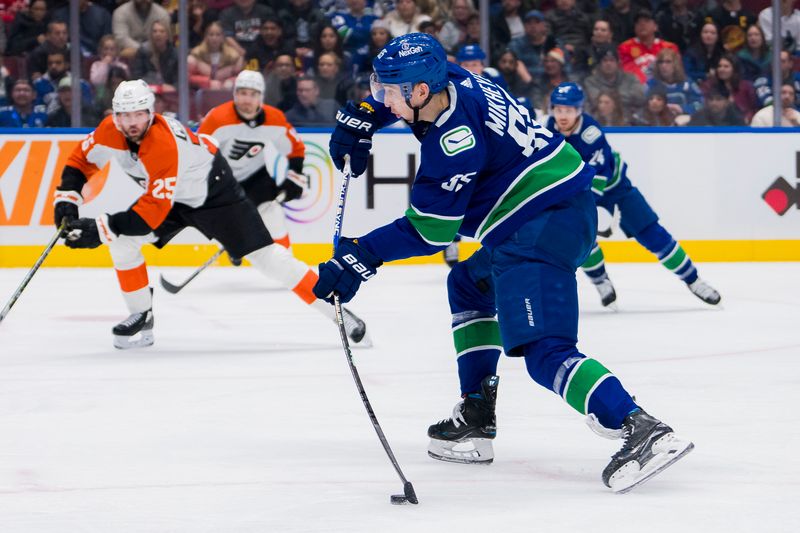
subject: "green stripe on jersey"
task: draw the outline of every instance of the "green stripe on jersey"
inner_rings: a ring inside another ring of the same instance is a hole
[[[469,321],[454,327],[452,331],[455,348],[458,356],[476,349],[485,347],[489,348],[493,347],[500,350],[502,346],[499,327],[497,320],[493,317],[487,317]]]
[[[596,360],[589,358],[585,358],[576,364],[572,372],[564,389],[563,397],[569,405],[582,414],[587,414],[589,401],[591,394],[602,381],[607,377],[612,375],[610,371],[604,367],[601,363]]]
[[[606,187],[607,183],[607,177],[599,175],[595,175],[592,180],[591,190],[596,194],[602,195]]]
[[[604,264],[604,255],[599,245],[595,245],[586,261],[580,267],[585,270],[592,270]]]
[[[412,205],[404,213],[423,240],[432,245],[446,246],[452,242],[460,227],[463,221],[463,216],[455,217],[424,213],[418,210]]]
[[[680,245],[676,243],[674,249],[666,256],[661,261],[662,265],[673,272],[680,268],[683,265],[687,258],[686,253]]]
[[[561,145],[547,157],[534,163],[518,175],[481,223],[476,232],[476,237],[481,240],[496,227],[528,203],[547,191],[567,181],[576,175],[583,168],[583,162],[577,151],[564,140]]]
[[[622,166],[624,163],[621,159],[619,152],[612,151],[614,162],[614,171],[613,175],[607,183],[605,189],[607,190],[612,188],[617,185],[620,180],[621,176]]]

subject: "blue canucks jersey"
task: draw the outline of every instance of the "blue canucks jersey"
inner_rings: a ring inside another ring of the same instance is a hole
[[[21,115],[14,106],[7,106],[0,108],[0,127],[13,128],[44,128],[47,120],[46,109],[44,105],[34,105],[31,112],[27,115]]]
[[[538,213],[579,192],[589,189],[594,172],[560,134],[549,131],[530,117],[529,112],[504,90],[485,78],[471,73],[456,65],[448,63],[448,87],[449,105],[433,123],[412,125],[421,143],[421,162],[411,192],[411,204],[404,217],[359,239],[360,244],[385,261],[434,253],[449,244],[457,234],[474,237],[489,249],[497,245]],[[379,122],[392,120],[386,108],[375,102]]]
[[[595,176],[592,183],[592,191],[599,196],[617,186],[622,178],[626,177],[627,166],[621,159],[618,153],[612,150],[599,124],[595,119],[586,113],[582,113],[577,126],[573,132],[566,138],[567,142],[577,150],[583,160],[595,170]],[[546,121],[546,127],[554,132],[558,131],[554,117],[549,116]]]

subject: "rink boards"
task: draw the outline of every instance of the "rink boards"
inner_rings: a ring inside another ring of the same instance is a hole
[[[796,131],[772,129],[681,129],[616,129],[608,134],[612,146],[628,164],[628,175],[647,197],[665,225],[697,261],[800,261],[800,148]],[[53,233],[52,195],[67,157],[85,134],[68,130],[14,131],[0,134],[0,267],[31,266]],[[372,162],[366,174],[350,183],[343,234],[358,235],[401,216],[407,207],[409,190],[419,161],[419,144],[409,132],[391,132],[375,136]],[[330,238],[341,176],[336,171],[327,152],[329,133],[317,130],[300,131],[307,148],[305,170],[311,177],[312,191],[305,197],[286,206],[295,254],[312,265],[330,256]],[[83,216],[126,209],[142,190],[113,163],[91,178],[84,191]],[[162,251],[146,246],[145,254],[150,264],[183,266],[203,263],[217,247],[193,230],[184,232]],[[46,264],[50,266],[103,266],[111,264],[106,248],[77,252],[57,245]],[[615,228],[611,237],[601,243],[609,261],[626,262],[653,261],[653,257]],[[273,175],[283,176],[286,162],[269,149],[255,155],[264,158]],[[462,255],[467,256],[476,245],[463,245]],[[412,262],[441,262],[436,256]]]

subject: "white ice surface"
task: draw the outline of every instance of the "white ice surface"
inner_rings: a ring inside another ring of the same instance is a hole
[[[370,425],[346,365],[335,326],[249,269],[215,268],[204,273],[177,297],[156,290],[156,346],[141,351],[114,351],[109,328],[126,314],[111,269],[41,269],[0,328],[0,533],[69,532],[438,532],[695,532],[800,532],[800,415],[800,264],[701,264],[701,274],[723,293],[724,311],[705,306],[659,265],[609,265],[619,296],[619,314],[602,309],[593,288],[581,278],[581,350],[611,367],[643,406],[697,444],[694,453],[629,495],[613,495],[601,484],[600,473],[619,443],[597,438],[570,407],[529,380],[521,360],[501,359],[495,464],[485,467],[441,463],[426,457],[426,426],[448,416],[459,395],[445,292],[446,266],[386,267],[362,289],[351,308],[367,320],[375,348],[356,352],[356,362],[371,402],[397,456],[421,501],[419,506],[391,506],[388,497],[402,488]],[[0,270],[0,306],[23,278],[23,269]],[[191,269],[162,269],[171,281],[180,281]]]

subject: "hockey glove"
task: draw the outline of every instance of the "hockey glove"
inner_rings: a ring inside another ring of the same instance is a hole
[[[86,218],[80,218],[69,222],[66,228],[66,236],[65,243],[67,247],[78,249],[79,248],[87,248],[92,249],[116,239],[117,235],[110,229],[107,215],[102,215],[96,219]]]
[[[79,207],[82,203],[82,198],[80,194],[74,191],[68,190],[64,191],[60,190],[56,190],[54,204],[54,221],[56,228],[60,228],[63,221],[65,225],[79,218]]]
[[[342,303],[349,302],[355,295],[362,281],[366,281],[376,274],[377,269],[383,262],[358,245],[356,240],[349,239],[341,239],[333,258],[326,262],[319,265],[319,278],[313,289],[314,294],[319,298],[333,304],[333,292],[338,293]]]
[[[302,197],[310,188],[310,180],[309,176],[289,170],[284,180],[278,188],[278,195],[283,194],[283,198],[282,202],[288,202]]]
[[[359,176],[365,172],[372,144],[372,137],[377,128],[374,111],[369,104],[362,102],[357,108],[352,102],[348,102],[346,106],[338,111],[336,116],[337,124],[329,142],[329,151],[334,164],[340,171],[344,169],[346,155],[350,155],[350,165],[353,176]]]

